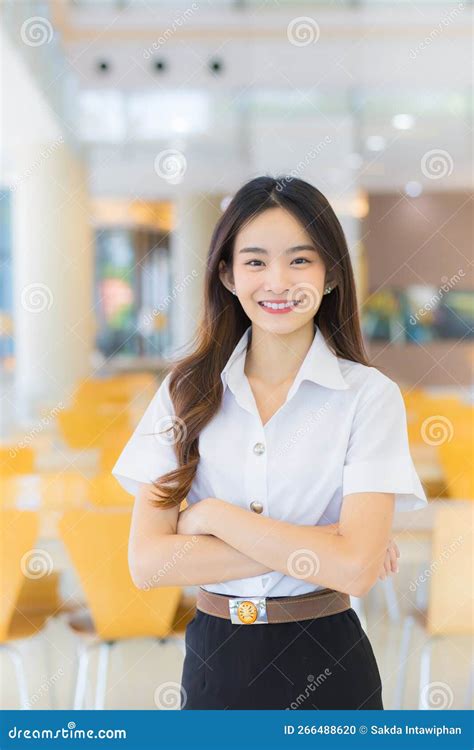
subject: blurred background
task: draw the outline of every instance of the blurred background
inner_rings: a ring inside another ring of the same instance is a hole
[[[45,2],[2,0],[0,25],[2,82],[0,164],[0,444],[1,707],[166,709],[178,707],[185,627],[194,614],[195,587],[134,589],[127,567],[127,542],[132,501],[109,471],[169,367],[170,359],[190,342],[199,312],[206,255],[213,227],[235,191],[252,176],[288,174],[309,181],[327,196],[343,225],[353,261],[365,340],[372,364],[398,382],[405,398],[412,455],[430,501],[427,510],[397,515],[394,533],[401,551],[400,572],[353,603],[371,639],[383,678],[385,708],[464,708],[472,705],[472,631],[473,367],[471,2],[235,0],[70,0]]]

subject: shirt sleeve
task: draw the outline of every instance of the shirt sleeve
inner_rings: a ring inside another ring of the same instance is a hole
[[[174,449],[173,440],[169,433],[158,434],[172,424],[175,416],[172,402],[169,393],[168,386],[171,373],[167,373],[144,413],[134,431],[122,451],[111,472],[127,492],[135,495],[140,483],[151,483],[168,472],[177,468],[179,464]]]
[[[393,380],[384,377],[369,388],[360,400],[353,422],[343,470],[343,496],[353,493],[364,492],[386,492],[395,494],[395,511],[405,511],[419,509],[425,506],[428,501],[412,460],[409,447],[405,404],[399,387]]]

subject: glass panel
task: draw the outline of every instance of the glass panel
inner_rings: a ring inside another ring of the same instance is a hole
[[[118,354],[159,357],[165,354],[170,345],[169,311],[165,303],[170,290],[170,269],[168,248],[159,233],[145,229],[112,228],[97,231],[96,276],[96,311],[98,324],[97,347],[108,358]]]

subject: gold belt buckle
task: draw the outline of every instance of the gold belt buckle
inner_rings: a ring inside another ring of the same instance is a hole
[[[266,602],[265,597],[229,597],[229,609],[231,622],[234,624],[244,624],[248,625],[255,624],[268,624]]]

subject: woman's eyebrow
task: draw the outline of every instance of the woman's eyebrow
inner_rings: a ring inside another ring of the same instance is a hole
[[[297,245],[286,250],[285,253],[289,254],[305,250],[309,250],[313,251],[317,253],[317,249],[313,246],[309,245]],[[268,254],[268,251],[266,249],[259,247],[246,247],[241,249],[240,249],[238,254],[245,253],[251,253]]]

